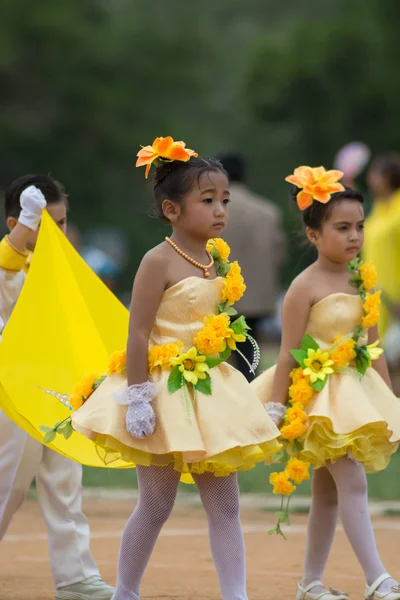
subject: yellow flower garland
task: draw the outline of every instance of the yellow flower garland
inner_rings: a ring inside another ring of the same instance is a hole
[[[334,373],[342,371],[355,362],[357,370],[363,375],[373,360],[377,360],[384,350],[378,348],[379,340],[367,346],[360,346],[358,343],[365,330],[375,325],[379,320],[380,291],[371,292],[377,278],[375,268],[371,262],[363,263],[359,258],[349,264],[349,270],[352,274],[351,283],[358,288],[360,296],[363,301],[363,315],[361,325],[357,327],[349,339],[338,337],[334,339],[331,347],[321,350],[313,339],[306,335],[303,341],[302,350],[291,351],[293,355],[301,365],[290,372],[291,384],[289,388],[289,405],[284,416],[284,424],[280,430],[285,449],[277,457],[287,463],[284,471],[272,473],[269,480],[273,487],[273,493],[289,497],[285,509],[282,501],[281,510],[277,513],[278,523],[269,533],[284,536],[281,527],[282,523],[290,524],[288,511],[290,496],[297,487],[289,485],[291,479],[296,485],[309,478],[309,464],[300,459],[303,438],[307,431],[307,414],[304,409],[312,400],[315,394],[321,391],[328,377]]]

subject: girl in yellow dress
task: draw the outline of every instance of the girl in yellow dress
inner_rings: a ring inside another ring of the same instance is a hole
[[[384,356],[378,346],[379,292],[373,292],[377,275],[372,264],[362,262],[357,258],[363,246],[364,232],[363,198],[360,193],[337,183],[343,174],[339,171],[327,171],[323,168],[300,167],[286,180],[294,184],[293,195],[302,213],[308,239],[318,251],[318,259],[293,281],[284,300],[282,342],[277,366],[264,373],[253,382],[253,388],[263,402],[269,402],[284,419],[281,435],[291,457],[284,471],[270,476],[276,493],[289,494],[294,488],[290,479],[300,484],[305,460],[315,467],[312,485],[312,503],[309,520],[303,578],[297,592],[296,600],[345,600],[346,595],[334,590],[327,591],[321,580],[332,543],[339,511],[346,534],[363,569],[366,579],[365,598],[369,600],[400,600],[400,586],[386,573],[377,550],[368,510],[366,471],[375,472],[385,468],[397,448],[400,437],[400,403],[393,394]],[[290,406],[286,411],[289,390]]]
[[[243,375],[223,361],[249,335],[243,318],[235,319],[232,304],[242,296],[245,287],[238,263],[229,263],[229,247],[219,238],[228,220],[229,188],[228,179],[222,165],[214,159],[198,157],[196,153],[168,137],[157,139],[138,153],[137,166],[146,165],[146,177],[153,161],[156,165],[154,191],[157,214],[172,226],[172,236],[145,254],[136,276],[133,288],[127,353],[117,352],[111,357],[109,375],[88,398],[85,386],[93,387],[89,377],[70,399],[75,408],[85,398],[85,403],[72,415],[73,427],[94,440],[104,452],[118,452],[125,459],[136,463],[140,498],[122,536],[115,600],[138,600],[141,580],[158,536],[174,505],[178,484],[182,475],[192,476],[198,488],[209,521],[210,543],[224,600],[246,600],[245,554],[239,511],[237,471],[250,469],[260,462],[268,461],[280,448],[278,430]]]

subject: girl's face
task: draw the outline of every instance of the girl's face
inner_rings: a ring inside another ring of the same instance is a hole
[[[228,207],[230,195],[228,178],[220,171],[216,172],[212,171],[204,173],[198,180],[196,178],[190,191],[185,197],[182,205],[168,201],[164,206],[164,213],[170,221],[174,228],[179,229],[198,239],[206,240],[220,236],[227,224],[228,216]]]
[[[343,199],[335,204],[329,217],[322,225],[321,230],[317,231],[309,229],[307,231],[308,238],[316,247],[319,254],[335,263],[342,264],[346,263],[356,258],[362,248],[364,240],[364,211],[363,206],[359,201]]]

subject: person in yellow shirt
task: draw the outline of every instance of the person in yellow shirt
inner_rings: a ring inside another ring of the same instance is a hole
[[[113,594],[114,589],[103,582],[90,552],[89,543],[90,532],[87,520],[81,509],[82,499],[82,468],[80,464],[66,458],[32,438],[14,423],[0,409],[0,540],[5,533],[11,519],[24,500],[33,478],[36,477],[38,498],[46,523],[52,572],[56,588],[55,600],[109,600]],[[5,213],[7,226],[10,232],[0,243],[0,332],[11,316],[23,287],[38,234],[42,213],[45,208],[61,230],[66,233],[68,200],[63,187],[56,181],[47,175],[26,175],[15,180],[5,192]]]
[[[373,261],[378,273],[378,286],[382,291],[382,297],[381,320],[379,326],[379,333],[383,340],[396,315],[397,307],[400,301],[400,154],[393,153],[379,156],[374,160],[368,172],[367,178],[369,187],[375,199],[371,213],[365,224],[364,259]]]

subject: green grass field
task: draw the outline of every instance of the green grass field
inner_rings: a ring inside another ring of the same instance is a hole
[[[371,499],[382,500],[400,500],[400,452],[392,457],[389,467],[385,471],[372,475],[368,475],[369,485],[369,495]],[[136,473],[134,469],[99,469],[84,467],[84,485],[94,487],[128,488],[131,487],[136,488]],[[268,481],[269,473],[276,468],[259,465],[250,471],[239,474],[240,490],[244,493],[258,493],[260,494],[271,493],[271,487]],[[310,482],[308,481],[299,486],[295,495],[309,495],[310,491]],[[195,491],[194,486],[182,485],[182,488],[186,491]]]

